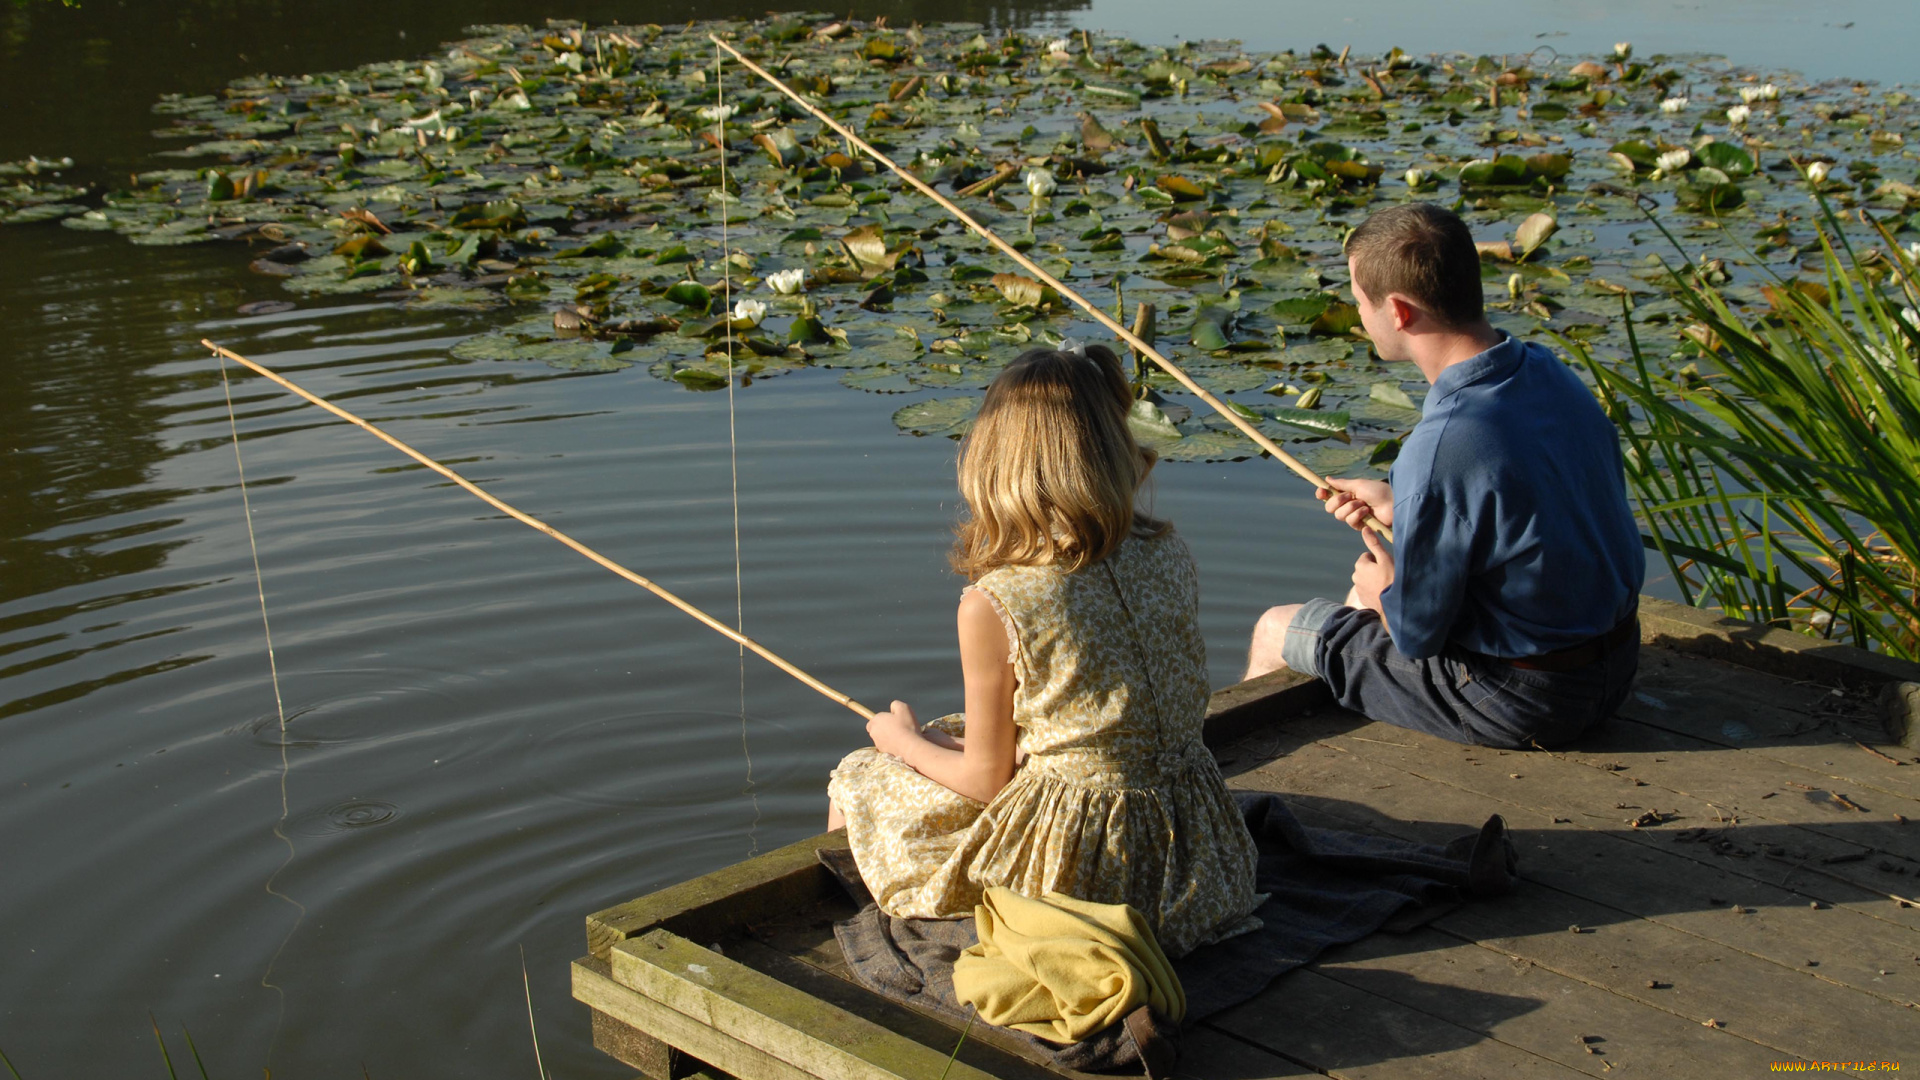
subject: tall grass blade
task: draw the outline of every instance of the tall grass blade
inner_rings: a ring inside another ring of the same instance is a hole
[[[193,1040],[189,1030],[183,1022],[182,1027],[184,1037],[187,1042],[195,1064],[200,1074],[201,1080],[210,1080],[208,1072]]]
[[[4,1051],[0,1051],[0,1063],[4,1064],[14,1080],[25,1080],[5,1054]]]
[[[1657,219],[1652,222],[1674,243],[1685,269],[1667,268],[1667,290],[1691,324],[1683,351],[1700,359],[1678,373],[1642,343],[1625,300],[1629,356],[1603,363],[1581,342],[1560,337],[1560,343],[1591,375],[1606,411],[1621,432],[1627,472],[1649,547],[1659,552],[1683,597],[1696,607],[1716,603],[1730,615],[1842,640],[1908,659],[1920,659],[1920,360],[1920,269],[1883,224],[1862,213],[1887,246],[1866,253],[1857,247],[1824,198],[1819,239],[1824,285],[1785,278],[1754,258],[1774,284],[1766,289],[1770,309],[1758,313],[1730,302]]]
[[[964,1045],[970,1032],[972,1024],[978,1015],[977,1010],[970,1014],[967,1022],[946,1063],[938,1080],[947,1080],[958,1054]]]
[[[170,1080],[178,1080],[171,1057],[155,1018],[150,1012],[149,1019]]]

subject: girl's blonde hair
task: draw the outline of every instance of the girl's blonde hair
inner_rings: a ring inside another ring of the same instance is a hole
[[[1127,424],[1133,394],[1115,354],[1096,344],[1079,354],[1039,348],[1024,353],[995,378],[961,450],[958,469],[959,486],[970,512],[958,527],[950,561],[956,571],[972,579],[1003,565],[1050,565],[1071,573],[1107,558],[1129,534],[1145,538],[1164,534],[1171,526],[1136,510],[1135,497],[1157,458],[1136,443]]]

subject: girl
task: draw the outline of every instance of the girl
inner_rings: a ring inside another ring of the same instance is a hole
[[[1196,626],[1198,587],[1192,557],[1170,526],[1135,509],[1136,495],[1156,459],[1136,444],[1126,423],[1133,395],[1114,353],[1091,345],[1082,351],[1030,350],[995,378],[960,454],[959,483],[970,513],[959,526],[950,562],[970,579],[957,612],[966,710],[921,729],[908,705],[898,701],[867,725],[875,746],[850,753],[831,774],[829,828],[845,824],[857,866],[882,910],[899,917],[970,917],[986,886],[1004,885],[1033,898],[1052,890],[1093,902],[1130,904],[1145,916],[1170,956],[1256,927],[1255,847],[1200,735],[1208,689],[1204,645]]]

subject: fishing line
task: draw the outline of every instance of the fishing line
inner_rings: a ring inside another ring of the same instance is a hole
[[[265,882],[264,889],[268,894],[286,902],[297,910],[296,919],[270,958],[260,982],[261,986],[275,991],[278,999],[278,1018],[267,1052],[268,1063],[285,1020],[286,1002],[285,991],[271,980],[274,967],[307,914],[304,905],[276,889],[275,882],[291,863],[296,855],[294,844],[284,829],[290,817],[287,782],[290,769],[287,748],[286,716],[277,671],[277,665],[251,508],[225,357],[221,356],[220,369],[243,505],[243,512],[254,572],[279,729],[280,776],[279,787],[281,814],[272,831],[287,846],[287,857]]]
[[[724,95],[724,57],[717,46],[715,56],[717,121],[716,126],[716,146],[719,152],[720,197],[717,201],[721,224],[724,316],[726,320],[725,340],[727,373],[727,396],[732,512],[732,529],[736,598],[736,631],[744,635],[744,627],[736,420],[734,394],[734,371],[733,304],[731,298],[731,257],[727,200],[731,196],[728,183],[725,123],[728,118]],[[749,828],[749,858],[757,854],[757,829],[760,819],[748,738],[745,691],[745,646],[739,646],[739,713],[741,741],[746,770],[745,794],[749,797],[754,816]]]

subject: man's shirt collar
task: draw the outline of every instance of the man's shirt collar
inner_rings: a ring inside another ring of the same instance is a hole
[[[1499,331],[1503,339],[1500,343],[1463,361],[1444,369],[1436,380],[1423,405],[1423,413],[1429,414],[1451,395],[1473,384],[1490,379],[1503,378],[1517,368],[1526,355],[1526,345],[1505,331]]]

